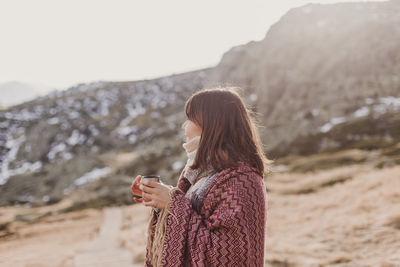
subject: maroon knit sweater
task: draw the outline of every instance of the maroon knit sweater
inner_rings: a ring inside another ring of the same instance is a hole
[[[265,185],[262,177],[251,166],[241,162],[239,168],[227,168],[214,177],[208,187],[202,201],[199,213],[192,203],[185,195],[191,184],[184,176],[184,172],[182,172],[178,182],[178,189],[172,195],[171,209],[167,221],[167,229],[162,257],[162,266],[180,267],[191,266],[244,266],[259,267],[264,266],[267,197]],[[152,266],[148,257],[148,251],[146,251],[146,267]]]

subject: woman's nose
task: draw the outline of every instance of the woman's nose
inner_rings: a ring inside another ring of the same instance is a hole
[[[187,121],[183,122],[182,126],[181,124],[181,129],[184,130],[184,126],[186,122]]]

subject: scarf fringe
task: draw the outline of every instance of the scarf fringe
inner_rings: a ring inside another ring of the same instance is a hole
[[[166,208],[160,210],[158,215],[154,214],[157,212],[153,209],[152,212],[152,216],[148,225],[147,234],[147,245],[148,257],[153,267],[157,267],[162,266],[161,263],[166,244],[166,238],[168,226],[168,218],[170,214],[176,218],[176,216],[171,213],[172,201],[173,196],[176,191],[180,192],[183,194],[185,193],[177,187],[173,187],[169,193],[171,201],[168,204]]]

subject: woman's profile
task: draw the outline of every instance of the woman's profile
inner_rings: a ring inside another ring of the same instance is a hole
[[[136,195],[141,195],[142,199],[133,198],[138,202],[142,202],[145,206],[153,207],[148,229],[145,266],[264,266],[267,195],[263,177],[267,166],[270,162],[264,155],[255,125],[240,95],[230,88],[217,88],[198,91],[189,98],[185,105],[186,120],[182,126],[187,142],[183,144],[188,156],[187,164],[182,171],[176,187],[149,181],[137,176],[132,185],[132,192]]]

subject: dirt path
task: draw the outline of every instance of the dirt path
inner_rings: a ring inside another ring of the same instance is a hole
[[[81,249],[76,252],[74,259],[74,266],[78,267],[93,266],[99,267],[104,266],[134,267],[143,266],[142,264],[137,264],[133,263],[132,255],[129,251],[122,248],[120,246],[118,238],[121,228],[122,216],[122,212],[120,208],[106,208],[104,211],[104,221],[99,231],[99,235],[89,242]]]
[[[73,263],[75,252],[86,245],[92,239],[97,236],[103,221],[104,217],[103,211],[95,210],[83,210],[69,213],[63,213],[46,217],[40,221],[35,223],[26,223],[18,221],[13,221],[9,227],[9,231],[13,234],[7,238],[0,239],[0,267],[7,267],[11,266],[20,267],[74,267]],[[4,217],[9,217],[13,218],[17,214],[43,214],[44,210],[36,208],[32,209],[9,207],[0,209],[3,219],[8,220]],[[54,207],[43,207],[47,211]]]

